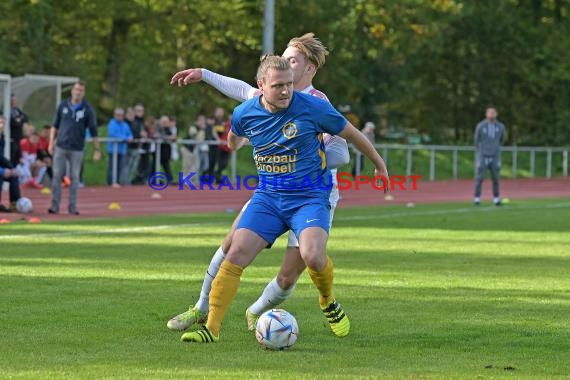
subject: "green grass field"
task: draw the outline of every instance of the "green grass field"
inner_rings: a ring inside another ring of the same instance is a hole
[[[243,276],[239,292],[225,320],[220,343],[208,345],[180,343],[180,334],[166,329],[166,321],[195,301],[208,261],[222,239],[234,215],[228,214],[187,215],[32,224],[16,223],[0,226],[0,378],[131,378],[181,379],[186,378],[278,378],[282,379],[415,378],[568,378],[570,371],[570,199],[518,201],[504,208],[477,208],[464,204],[338,209],[328,251],[335,260],[336,295],[351,317],[352,330],[348,338],[335,338],[329,330],[317,304],[317,292],[304,273],[292,298],[283,305],[296,316],[300,327],[299,341],[289,352],[265,352],[245,328],[244,311],[279,267],[286,239],[281,239],[272,250],[263,252]]]

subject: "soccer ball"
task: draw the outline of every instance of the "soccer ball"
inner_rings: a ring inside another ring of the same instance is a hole
[[[32,212],[33,208],[33,207],[32,203],[30,199],[25,197],[22,197],[17,200],[16,204],[16,208],[19,213],[26,214]]]
[[[282,309],[272,309],[262,314],[257,321],[256,330],[256,337],[259,343],[267,349],[276,350],[282,350],[287,349],[294,345],[297,339],[299,330],[297,322],[293,315]]]

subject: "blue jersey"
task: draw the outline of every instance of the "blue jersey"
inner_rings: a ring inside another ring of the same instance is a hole
[[[289,108],[272,114],[262,106],[260,97],[256,97],[245,102],[235,108],[232,119],[231,131],[238,136],[247,137],[254,147],[253,156],[259,177],[260,184],[258,191],[272,191],[305,192],[314,190],[320,192],[324,191],[331,192],[330,172],[327,168],[322,133],[334,135],[340,133],[348,122],[330,103],[317,97],[294,91]]]

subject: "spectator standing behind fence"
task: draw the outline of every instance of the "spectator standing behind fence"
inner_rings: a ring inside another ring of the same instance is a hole
[[[215,174],[215,179],[216,183],[220,183],[222,179],[222,173],[227,167],[230,155],[230,150],[227,144],[228,133],[229,133],[231,127],[230,124],[230,120],[226,120],[224,124],[224,129],[221,133],[219,132],[220,143],[218,146],[218,157],[217,168]]]
[[[144,129],[141,133],[141,137],[143,141],[141,145],[141,151],[138,167],[138,171],[133,183],[143,184],[147,182],[149,176],[155,169],[155,161],[156,145],[155,141],[158,137],[157,127],[157,123],[155,119],[151,117],[149,117],[144,120]]]
[[[205,137],[205,142],[208,143],[208,168],[205,174],[213,178],[215,171],[215,167],[217,159],[217,144],[213,144],[219,142],[219,137],[217,134],[215,127],[215,120],[213,116],[208,116],[206,120]]]
[[[209,175],[214,175],[218,183],[220,179],[218,174],[221,170],[220,171],[220,166],[224,163],[220,161],[222,158],[220,153],[221,151],[219,148],[223,142],[221,137],[224,133],[226,129],[226,123],[225,112],[222,107],[216,107],[213,114],[214,124],[215,137],[218,143],[218,146],[210,146],[215,149],[211,150],[210,159],[210,171]]]
[[[171,121],[169,116],[162,116],[159,120],[158,128],[158,132],[161,143],[160,146],[160,164],[169,181],[173,181],[173,176],[170,164],[172,157],[172,150],[171,143],[176,140],[176,131],[171,128]]]
[[[66,165],[69,165],[71,179],[69,195],[68,212],[72,215],[79,215],[77,205],[80,171],[83,159],[85,144],[86,130],[89,129],[93,140],[94,147],[93,160],[100,161],[100,148],[97,131],[95,113],[91,106],[85,99],[86,84],[82,81],[78,81],[73,85],[70,98],[63,101],[58,107],[54,123],[51,129],[48,151],[53,157],[53,165],[52,198],[51,207],[47,210],[51,214],[59,213],[61,197],[61,183],[66,171]]]
[[[190,179],[193,183],[197,182],[199,174],[198,172],[200,165],[198,147],[197,141],[201,132],[197,125],[199,124],[199,119],[204,117],[201,115],[199,115],[195,123],[189,126],[183,138],[185,140],[192,140],[196,141],[192,143],[186,142],[181,146],[182,160],[182,169],[185,176],[189,175],[191,173],[197,173]]]
[[[199,129],[198,136],[197,140],[201,142],[196,148],[198,153],[199,167],[198,171],[200,176],[207,174],[209,167],[209,146],[206,142],[207,138],[206,139],[207,133],[206,134],[207,126],[206,117],[203,115],[201,115],[197,118],[196,125]]]
[[[138,102],[133,109],[133,119],[130,121],[129,125],[135,141],[128,144],[127,159],[126,169],[128,178],[128,184],[132,183],[134,177],[139,176],[139,168],[140,156],[142,152],[142,145],[139,140],[146,137],[146,133],[144,129],[144,106]]]
[[[132,182],[135,183],[143,183],[148,171],[149,162],[150,160],[148,151],[149,143],[145,141],[148,137],[147,127],[146,125],[148,121],[144,114],[144,106],[140,103],[135,106],[135,123],[142,126],[141,132],[139,137],[141,141],[139,145],[139,153],[137,157],[138,162],[135,166],[136,172]],[[134,132],[132,136],[135,136]]]
[[[495,206],[501,206],[500,192],[499,183],[500,177],[501,159],[500,155],[505,136],[505,126],[497,120],[498,113],[494,106],[487,106],[485,114],[485,118],[476,126],[474,139],[476,152],[476,178],[474,204],[479,206],[483,182],[488,168],[490,168],[493,185],[493,202]]]
[[[23,129],[25,124],[28,122],[28,118],[26,114],[18,107],[16,98],[13,93],[11,97],[10,130],[10,160],[15,167],[20,163],[21,154],[20,147],[20,140],[24,137],[24,133]]]
[[[366,122],[364,127],[361,132],[365,135],[368,140],[374,145],[375,143],[375,124],[371,122]],[[352,174],[353,176],[357,175],[357,167],[358,157],[360,160],[360,174],[364,169],[364,156],[361,154],[356,154],[356,158],[353,165]],[[355,153],[359,153],[357,149],[353,147]]]
[[[133,161],[133,156],[138,154],[138,143],[134,142],[129,142],[127,145],[127,153],[125,159],[125,163],[123,167],[121,172],[120,177],[123,181],[125,185],[131,185],[132,175],[131,161]],[[125,112],[125,121],[129,127],[133,136],[133,139],[135,139],[135,135],[133,129],[135,118],[135,113],[133,107],[128,107]]]
[[[170,129],[172,133],[176,138],[171,143],[171,160],[174,161],[178,161],[180,158],[180,154],[178,145],[176,141],[177,139],[178,130],[177,125],[177,121],[175,116],[169,116],[170,122]]]
[[[119,187],[122,185],[128,184],[128,177],[124,168],[127,164],[127,143],[133,140],[133,136],[131,130],[125,119],[125,111],[121,108],[116,108],[114,111],[114,115],[108,124],[108,137],[112,140],[119,140],[117,141],[110,141],[107,145],[108,161],[107,184],[115,187]],[[117,155],[117,159],[115,161],[113,155]],[[113,180],[113,171],[115,173],[115,177]],[[113,166],[114,162],[116,162],[116,166]]]

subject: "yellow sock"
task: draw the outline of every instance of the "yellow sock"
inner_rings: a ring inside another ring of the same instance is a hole
[[[206,326],[214,335],[219,336],[222,321],[238,289],[243,268],[237,265],[232,264],[228,260],[224,260],[221,265],[219,270],[212,284],[209,300],[209,312]]]
[[[330,301],[334,299],[333,292],[333,263],[331,258],[327,256],[327,263],[325,267],[322,271],[318,272],[308,268],[308,272],[313,282],[319,291],[320,295],[319,300],[321,307],[326,306]]]

